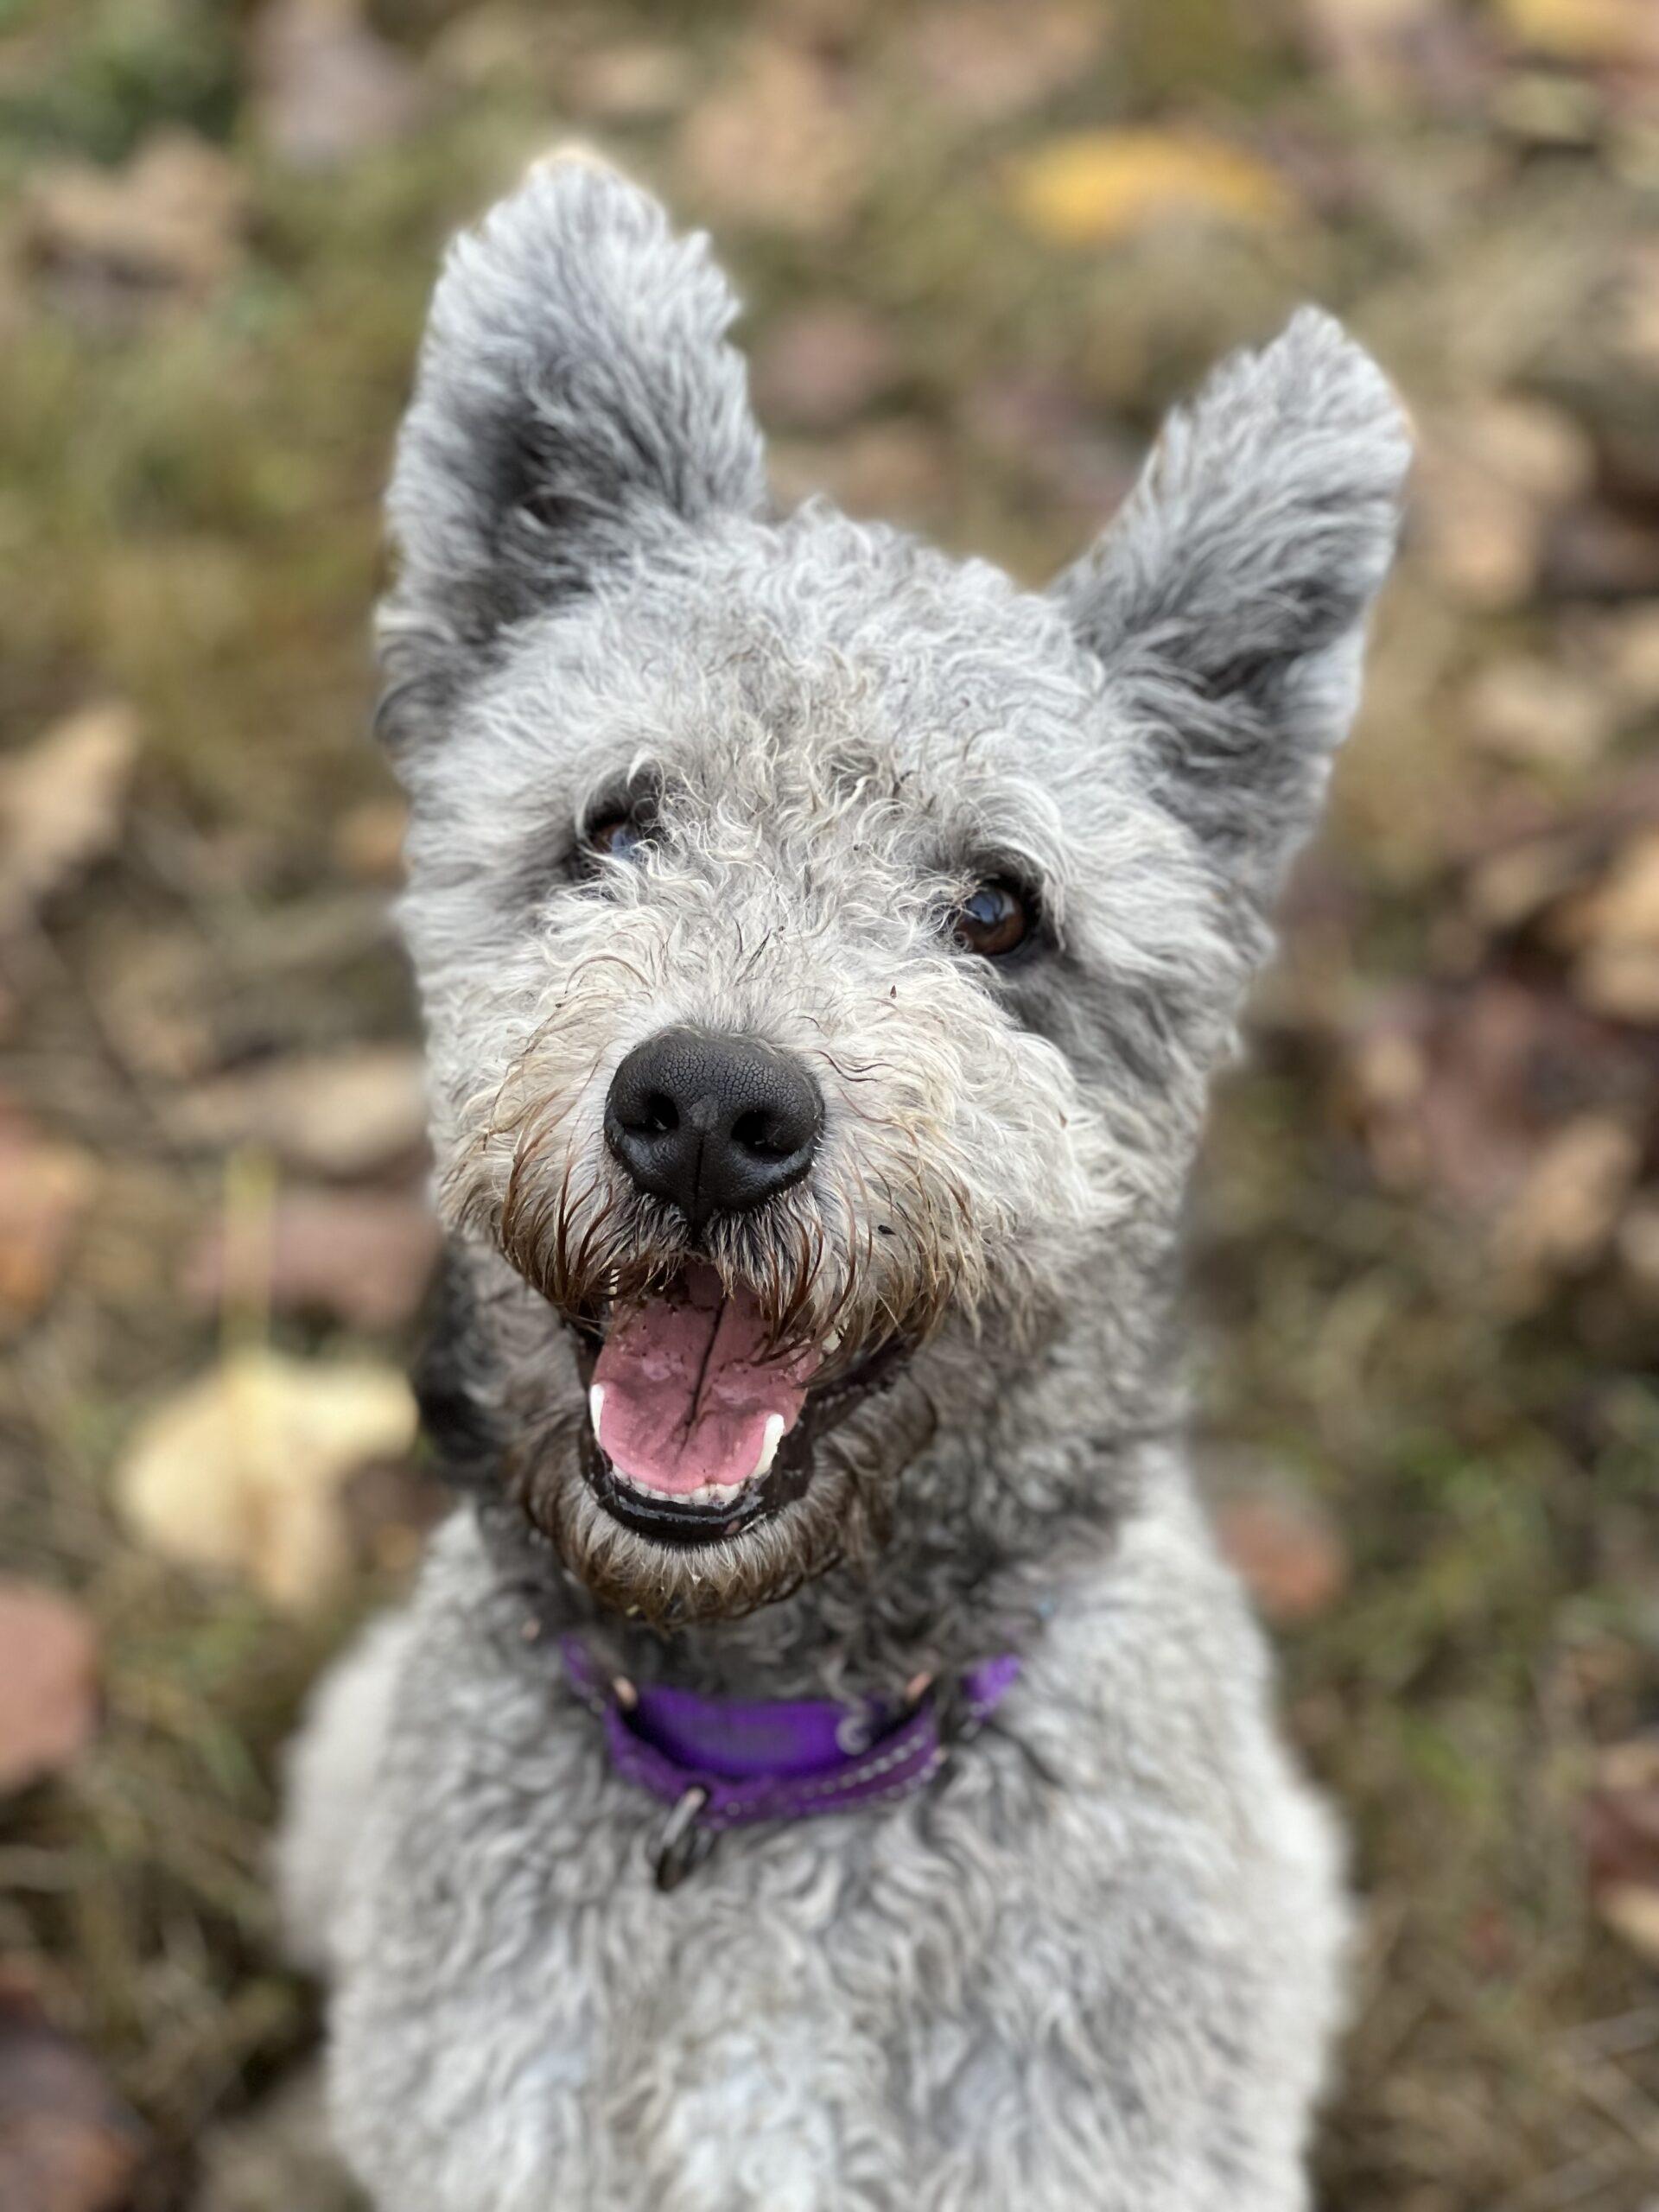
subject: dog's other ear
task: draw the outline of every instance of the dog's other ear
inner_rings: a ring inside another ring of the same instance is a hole
[[[1231,356],[1187,407],[1173,413],[1124,506],[1094,548],[1053,587],[1077,632],[1103,659],[1149,747],[1161,800],[1197,834],[1232,881],[1251,896],[1268,898],[1318,809],[1333,749],[1343,741],[1357,702],[1367,612],[1391,562],[1411,445],[1403,415],[1381,370],[1329,315],[1305,308],[1265,351]]]
[[[737,306],[702,236],[677,239],[657,201],[595,158],[575,152],[538,163],[518,189],[450,246],[435,294],[386,503],[391,534],[401,557],[398,581],[381,614],[381,639],[394,677],[463,666],[506,626],[554,604],[663,537],[714,512],[757,508],[766,490],[761,439],[748,407],[745,365],[724,338]]]

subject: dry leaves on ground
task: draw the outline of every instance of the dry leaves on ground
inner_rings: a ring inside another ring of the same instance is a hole
[[[1595,65],[1659,67],[1659,15],[1650,0],[1497,0],[1497,11],[1503,24],[1524,49],[1555,60]]]
[[[241,257],[248,194],[240,170],[231,158],[188,131],[168,128],[147,139],[123,169],[110,171],[77,162],[43,168],[30,181],[22,202],[22,235],[32,257],[63,282],[73,297],[86,296],[99,306],[127,294],[174,293],[194,299],[212,289],[232,270]]]
[[[929,6],[906,26],[905,41],[916,75],[944,107],[968,122],[998,121],[1026,111],[1075,85],[1102,51],[1109,28],[1106,12],[1077,0],[1025,0],[1012,9],[1002,0],[950,0],[950,4]]]
[[[1659,1734],[1649,1733],[1602,1750],[1585,1809],[1586,1852],[1592,1891],[1602,1920],[1653,1966],[1659,1967]]]
[[[113,701],[86,707],[54,725],[29,748],[0,763],[0,939],[16,930],[89,865],[114,848],[138,753],[138,721],[131,708]]]
[[[1221,1552],[1241,1578],[1264,1618],[1276,1626],[1294,1626],[1320,1617],[1338,1599],[1349,1581],[1349,1560],[1342,1535],[1332,1516],[1311,1497],[1272,1475],[1251,1473],[1247,1478],[1221,1478],[1211,1500],[1212,1518]]]
[[[6,2212],[118,2212],[127,2202],[146,2149],[146,2138],[136,2118],[114,2097],[92,2057],[48,2023],[27,1993],[0,1986],[0,2203]]]
[[[1562,411],[1536,400],[1503,397],[1465,407],[1423,436],[1414,480],[1414,526],[1432,571],[1463,604],[1477,609],[1500,611],[1520,606],[1538,587],[1554,524],[1590,490],[1594,473],[1593,452],[1586,432]]]
[[[849,219],[868,187],[871,168],[868,137],[861,111],[831,67],[811,54],[774,39],[763,39],[752,45],[726,82],[688,116],[680,139],[681,167],[696,206],[721,219],[805,236],[832,235]]]
[[[284,1163],[303,1173],[348,1179],[407,1163],[419,1155],[425,1136],[424,1077],[420,1055],[410,1046],[383,1045],[283,1058],[213,1080],[182,1094],[175,1103],[174,1121],[181,1141],[213,1147],[265,1147]]]
[[[269,0],[254,20],[250,41],[255,124],[278,157],[298,169],[320,170],[339,167],[372,149],[393,142],[414,125],[425,102],[421,81],[414,66],[370,28],[355,0]]]
[[[117,1498],[137,1533],[160,1553],[184,1563],[242,1575],[275,1605],[295,1611],[325,1601],[338,1589],[350,1566],[352,1541],[342,1497],[352,1477],[369,1464],[406,1456],[415,1441],[417,1414],[403,1373],[380,1365],[308,1363],[263,1351],[238,1352],[153,1409],[141,1425],[115,1475]]]
[[[46,1136],[20,1111],[0,1096],[0,1340],[41,1312],[60,1281],[77,1229],[92,1194],[97,1173],[92,1159],[79,1148]]]
[[[98,1722],[99,1667],[96,1636],[86,1616],[68,1599],[30,1583],[0,1580],[0,1792],[15,1790],[66,1767],[92,1739]]]
[[[1176,220],[1272,231],[1293,223],[1301,212],[1299,201],[1285,179],[1251,153],[1213,137],[1150,129],[1123,129],[1088,132],[1054,139],[1017,161],[1010,175],[1014,206],[1030,229],[1060,244],[1082,246],[1114,244]]]
[[[331,1313],[351,1326],[371,1332],[395,1330],[413,1319],[425,1294],[439,1249],[439,1231],[431,1211],[415,1192],[296,1188],[283,1189],[269,1211],[246,1224],[215,1221],[186,1262],[182,1281],[188,1295],[201,1304]]]

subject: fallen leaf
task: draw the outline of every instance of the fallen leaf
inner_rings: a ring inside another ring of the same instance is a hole
[[[145,2134],[137,2120],[115,2098],[93,2058],[48,2023],[30,1999],[0,1991],[0,2202],[9,2212],[116,2212],[127,2203],[147,2148]]]
[[[862,199],[871,171],[868,135],[861,113],[842,79],[818,57],[777,39],[763,38],[752,45],[735,67],[729,82],[690,112],[680,135],[680,160],[690,193],[698,203],[725,219],[798,235],[825,236],[841,229]]]
[[[1559,1279],[1583,1272],[1608,1248],[1641,1163],[1642,1143],[1630,1128],[1607,1114],[1587,1114],[1568,1122],[1545,1143],[1497,1228],[1494,1253],[1512,1295],[1523,1300],[1537,1295]]]
[[[419,1154],[425,1135],[424,1073],[419,1053],[407,1046],[386,1044],[283,1058],[198,1086],[181,1096],[173,1110],[178,1133],[185,1141],[213,1147],[265,1146],[286,1164],[304,1172],[348,1179],[405,1162]]]
[[[1344,1067],[1349,1100],[1380,1181],[1395,1188],[1437,1191],[1460,1213],[1477,1222],[1494,1222],[1513,1204],[1541,1153],[1563,1124],[1598,1111],[1605,1098],[1641,1092],[1651,1083],[1647,1069],[1616,1033],[1586,1014],[1561,993],[1530,988],[1507,977],[1491,976],[1461,989],[1398,991],[1380,1001],[1349,1046]]]
[[[1280,229],[1297,219],[1300,205],[1279,174],[1247,151],[1217,138],[1148,128],[1091,131],[1057,139],[1018,160],[1012,170],[1013,204],[1028,226],[1041,236],[1070,245],[1096,245],[1118,242],[1173,221],[1199,221],[1255,229]]]
[[[254,18],[250,41],[253,86],[252,111],[257,130],[281,160],[295,168],[315,172],[333,168],[404,135],[418,118],[424,104],[419,75],[413,65],[369,27],[356,0],[269,0]]]
[[[1541,658],[1521,656],[1489,664],[1469,684],[1461,701],[1461,718],[1470,737],[1484,750],[1517,764],[1554,770],[1580,771],[1592,766],[1607,747],[1618,723],[1616,701],[1607,687],[1589,677]]]
[[[1075,0],[1026,0],[1015,10],[1001,0],[949,0],[949,4],[929,6],[906,25],[906,45],[913,70],[930,92],[955,114],[976,123],[1000,120],[1028,110],[1075,84],[1100,54],[1109,26],[1103,11]]]
[[[95,1634],[85,1613],[67,1599],[29,1583],[0,1580],[0,1792],[16,1789],[67,1766],[93,1737],[98,1719],[98,1652]]]
[[[1414,479],[1414,510],[1419,542],[1434,575],[1465,605],[1488,611],[1516,607],[1533,594],[1542,572],[1552,524],[1590,489],[1595,459],[1588,437],[1568,416],[1542,403],[1504,397],[1469,407],[1427,430]]]
[[[1659,1025],[1659,829],[1647,826],[1630,836],[1615,854],[1605,876],[1593,888],[1565,904],[1551,922],[1551,938],[1577,954],[1570,977],[1574,994],[1588,1008],[1618,1020]]]
[[[637,40],[576,55],[559,78],[563,103],[575,115],[613,125],[633,125],[660,121],[684,108],[690,91],[691,75],[688,57],[682,49],[666,42]]]
[[[1611,686],[1627,709],[1647,712],[1659,707],[1659,604],[1637,604],[1603,614],[1596,626],[1596,653]]]
[[[269,1217],[251,1236],[230,1234],[222,1220],[213,1224],[186,1262],[182,1279],[187,1294],[200,1305],[270,1305],[281,1311],[323,1311],[364,1332],[400,1328],[419,1311],[441,1243],[436,1222],[423,1201],[411,1194],[366,1191],[290,1188],[282,1191]]]
[[[1213,1507],[1215,1529],[1223,1554],[1238,1573],[1264,1617],[1276,1625],[1288,1626],[1306,1622],[1327,1611],[1345,1588],[1349,1572],[1346,1549],[1333,1520],[1310,1498],[1280,1484],[1255,1486],[1221,1497]]]
[[[212,289],[231,272],[239,259],[246,214],[246,187],[235,162],[188,131],[169,128],[147,138],[124,168],[111,171],[81,163],[54,164],[39,171],[24,192],[22,234],[31,257],[66,283],[100,302],[131,292],[170,291],[194,298]]]
[[[137,1531],[160,1553],[184,1563],[243,1575],[280,1608],[299,1610],[327,1597],[349,1571],[349,1544],[342,1495],[352,1475],[371,1462],[406,1455],[416,1439],[416,1414],[412,1393],[400,1371],[379,1365],[308,1363],[262,1350],[238,1352],[152,1410],[139,1427],[115,1475],[115,1496]]]
[[[0,1338],[41,1311],[60,1280],[73,1236],[92,1198],[97,1174],[92,1157],[80,1149],[41,1135],[22,1113],[0,1100]]]
[[[55,725],[25,752],[0,763],[0,938],[16,930],[82,870],[114,848],[138,753],[138,724],[131,708],[117,702],[86,707]]]
[[[1584,1808],[1583,1824],[1586,1859],[1592,1894],[1604,1923],[1650,1963],[1659,1964],[1659,1734],[1649,1733],[1601,1750]]]
[[[1316,60],[1355,90],[1368,93],[1398,91],[1410,86],[1413,41],[1427,29],[1442,24],[1446,16],[1446,0],[1301,0],[1300,10],[1308,42]]]
[[[1518,43],[1528,50],[1558,60],[1591,64],[1659,65],[1659,20],[1649,0],[1498,0],[1498,17]]]

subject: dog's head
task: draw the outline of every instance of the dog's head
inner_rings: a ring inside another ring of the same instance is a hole
[[[414,804],[406,918],[429,1029],[441,1205],[470,1281],[472,1387],[499,1421],[505,1479],[532,1520],[604,1597],[663,1618],[746,1608],[877,1539],[906,1462],[934,1421],[971,1428],[1020,1373],[1082,1336],[1095,1362],[1078,1426],[1128,1407],[1150,1357],[1175,1217],[1211,1066],[1226,1046],[1283,863],[1309,822],[1357,697],[1364,617],[1389,559],[1408,441],[1383,378],[1326,317],[1306,312],[1264,353],[1236,358],[1166,430],[1135,492],[1098,545],[1045,596],[819,505],[773,513],[741,361],[724,339],[734,306],[701,241],[676,241],[655,203],[608,170],[574,159],[547,165],[452,251],[437,291],[389,500],[402,572],[382,615],[385,730]]]

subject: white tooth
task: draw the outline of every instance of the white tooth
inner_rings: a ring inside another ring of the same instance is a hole
[[[591,1424],[596,1440],[599,1435],[601,1411],[605,1395],[605,1387],[595,1382],[590,1389],[588,1400]]]
[[[766,1474],[772,1465],[785,1426],[784,1416],[774,1413],[766,1418],[760,1458],[748,1479],[755,1479]]]

